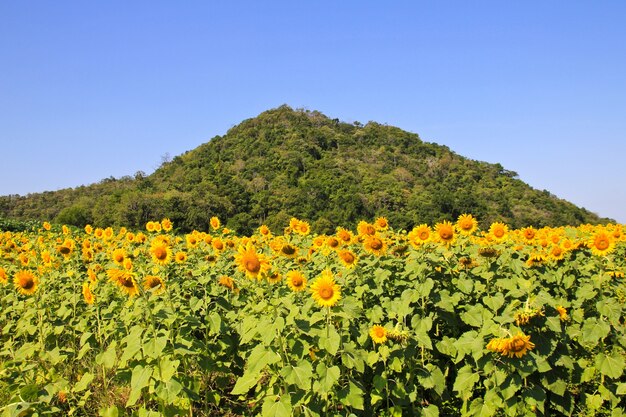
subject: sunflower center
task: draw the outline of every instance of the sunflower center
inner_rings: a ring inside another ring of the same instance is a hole
[[[377,327],[379,328],[375,328],[375,333],[377,338],[381,338],[385,336],[385,329],[381,327]]]
[[[319,294],[322,299],[327,300],[332,298],[334,294],[334,292],[332,288],[327,287],[325,288],[320,289]]]
[[[332,238],[330,240],[329,238],[328,245],[331,247],[337,247],[339,243],[336,239]]]
[[[255,257],[256,258],[252,258],[245,261],[245,266],[247,270],[253,273],[257,273],[260,271],[261,265],[260,261]]]
[[[598,239],[597,237],[595,244],[596,248],[600,250],[604,250],[608,248],[609,246],[609,240],[603,237],[599,237]]]
[[[282,247],[282,252],[286,255],[293,255],[295,252],[296,251],[294,247],[288,244]]]
[[[422,240],[427,240],[429,237],[429,233],[426,231],[422,231],[419,235],[419,239]]]
[[[372,240],[370,246],[373,250],[380,250],[383,246],[382,240],[375,238],[373,239]]]
[[[33,288],[35,284],[33,279],[29,277],[26,277],[21,279],[20,284],[21,287],[26,290],[29,290]]]
[[[353,255],[351,253],[347,252],[342,254],[342,258],[345,262],[349,264],[353,263],[355,259]]]
[[[167,252],[165,248],[161,247],[156,247],[154,250],[154,254],[157,259],[163,261],[161,260],[165,260],[167,257]]]
[[[61,246],[59,249],[59,251],[61,254],[66,255],[70,253],[70,248],[65,246]]]
[[[453,237],[453,233],[451,229],[444,229],[439,232],[440,237],[445,240],[449,240]]]
[[[134,287],[134,284],[131,278],[129,277],[122,277],[120,280],[121,285],[127,288],[131,288]]]
[[[504,236],[504,230],[501,228],[496,228],[493,233],[495,237],[500,238]]]
[[[292,276],[291,282],[294,287],[298,287],[302,286],[303,282],[302,277],[298,276],[294,276],[293,278]]]
[[[222,250],[224,247],[223,243],[219,241],[215,242],[214,245],[215,249],[220,250]]]

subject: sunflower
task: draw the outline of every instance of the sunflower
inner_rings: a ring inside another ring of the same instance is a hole
[[[421,225],[414,227],[411,232],[409,232],[408,237],[410,244],[416,248],[431,240],[431,235],[432,231],[430,227],[426,224],[421,224]]]
[[[2,267],[0,267],[0,283],[5,284],[9,281],[8,280],[6,272],[4,268]]]
[[[252,244],[252,242],[248,242],[247,247],[241,246],[238,249],[238,254],[235,255],[235,261],[238,265],[240,271],[244,272],[247,277],[260,279],[260,276],[270,268],[269,264],[265,256],[257,253],[255,248]]]
[[[307,279],[300,271],[294,270],[290,270],[286,275],[287,284],[290,289],[295,292],[303,291],[306,287],[307,283]]]
[[[119,248],[114,250],[112,254],[112,258],[115,263],[119,265],[122,265],[126,256],[126,252],[123,248]]]
[[[624,278],[625,274],[623,271],[618,271],[612,270],[614,271],[607,271],[607,273],[610,277],[615,278]]]
[[[150,251],[154,263],[160,265],[165,265],[169,263],[171,259],[172,255],[172,251],[168,245],[162,242],[154,240],[152,244]]]
[[[365,239],[363,245],[364,249],[368,252],[373,254],[377,256],[381,256],[386,250],[387,246],[383,239],[377,236],[373,235],[365,235]]]
[[[387,230],[389,227],[388,220],[384,217],[379,217],[375,220],[374,225],[374,226],[377,230],[382,231]]]
[[[344,228],[340,227],[339,226],[336,230],[336,236],[342,243],[347,244],[351,242],[353,237],[352,232]]]
[[[609,234],[604,231],[599,231],[593,235],[593,236],[587,243],[587,245],[591,250],[593,254],[599,256],[603,256],[613,251],[615,245],[613,239],[610,234]]]
[[[456,237],[454,227],[449,221],[443,221],[435,225],[435,239],[442,244],[449,246],[455,241]]]
[[[310,232],[310,226],[308,222],[304,221],[298,221],[297,225],[296,226],[293,230],[298,234],[302,236],[307,236]]]
[[[130,271],[133,269],[133,263],[131,259],[129,258],[125,258],[122,265],[125,270]]]
[[[221,238],[217,237],[216,236],[213,240],[212,238],[211,244],[214,249],[219,252],[223,251],[225,249],[225,245]]]
[[[221,223],[218,217],[214,216],[210,218],[210,225],[214,231],[220,228],[221,224]]]
[[[32,295],[37,289],[39,281],[38,277],[29,271],[23,270],[16,273],[13,281],[16,289],[23,295]]]
[[[198,236],[195,234],[188,234],[185,236],[186,244],[187,248],[190,249],[196,248],[198,246],[199,240]]]
[[[90,224],[86,224],[88,225],[85,225],[84,230],[86,234],[92,234],[93,230],[93,228]]]
[[[155,222],[151,221],[148,221],[145,226],[146,230],[149,232],[154,232],[155,230]]]
[[[528,243],[532,242],[535,238],[536,234],[536,230],[531,226],[521,229],[521,234],[525,241]]]
[[[357,226],[357,231],[360,236],[370,235],[374,235],[376,232],[375,226],[369,223],[364,221],[360,221]]]
[[[461,214],[458,218],[456,224],[457,229],[461,234],[465,235],[469,235],[475,232],[478,227],[478,223],[476,219],[470,214]]]
[[[266,276],[268,282],[272,284],[275,284],[281,281],[282,280],[282,276],[281,275],[278,271],[270,271]]]
[[[357,256],[351,251],[349,250],[340,250],[338,253],[339,258],[342,263],[348,268],[353,268],[356,264],[358,260]]]
[[[326,268],[311,286],[312,298],[322,307],[331,307],[335,305],[341,297],[341,293],[340,286],[335,283],[332,272]]]
[[[75,245],[74,241],[70,239],[65,239],[63,243],[57,247],[58,252],[62,254],[65,258],[69,258],[74,249]]]
[[[559,319],[562,321],[566,321],[570,319],[569,318],[566,308],[565,308],[562,306],[557,306],[556,309],[559,315]]]
[[[179,264],[180,264],[184,263],[187,259],[187,255],[186,252],[182,251],[178,251],[175,255],[175,262]]]
[[[50,223],[46,221],[47,222],[43,222],[43,227],[46,231],[50,231],[51,229],[51,225]]]
[[[385,343],[387,340],[388,331],[382,326],[378,325],[375,325],[370,328],[369,333],[370,336],[373,342],[379,344]]]
[[[221,285],[231,290],[235,290],[235,285],[234,281],[231,277],[224,275],[223,275],[219,278],[218,283]]]
[[[136,296],[140,292],[136,282],[133,277],[132,274],[123,270],[111,269],[107,270],[107,274],[110,280],[115,284],[124,292],[130,297]]]
[[[491,224],[488,233],[489,237],[498,242],[500,242],[506,239],[508,231],[508,226],[501,222],[495,222]]]
[[[84,299],[84,301],[88,304],[94,304],[95,300],[95,296],[91,291],[90,286],[88,282],[84,282],[82,288],[82,292]]]
[[[548,255],[550,259],[557,261],[561,260],[564,258],[565,252],[563,248],[559,245],[554,245],[550,250]]]
[[[264,224],[259,227],[258,231],[260,235],[265,236],[267,237],[271,235],[271,231],[267,225]]]
[[[163,230],[163,231],[168,232],[172,230],[173,229],[173,225],[172,221],[168,218],[164,218],[161,222],[161,226]]]
[[[296,258],[298,255],[298,248],[288,243],[284,243],[286,244],[283,244],[279,252],[282,255],[289,258]]]
[[[164,292],[165,288],[165,282],[161,277],[153,275],[146,275],[143,281],[143,286],[146,291],[153,291],[154,295]]]
[[[530,342],[530,335],[524,335],[521,331],[515,336],[509,338],[503,343],[501,348],[503,356],[514,357],[520,358],[535,347],[534,343]]]
[[[339,247],[339,241],[336,237],[332,236],[326,238],[325,243],[326,246],[331,249],[335,249]]]

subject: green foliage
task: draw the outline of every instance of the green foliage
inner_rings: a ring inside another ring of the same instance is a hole
[[[417,134],[373,122],[349,124],[330,119],[316,111],[294,110],[284,105],[247,120],[195,149],[166,162],[150,176],[138,172],[134,177],[110,178],[89,186],[30,195],[0,197],[0,214],[8,218],[50,220],[82,227],[89,222],[95,226],[121,225],[140,228],[150,219],[170,217],[182,231],[206,230],[211,216],[229,219],[229,226],[246,235],[263,223],[275,228],[285,224],[284,217],[309,218],[317,232],[332,232],[336,226],[355,224],[357,220],[386,216],[396,228],[407,230],[419,223],[433,223],[442,219],[455,220],[461,213],[471,213],[486,225],[496,221],[503,221],[514,227],[533,225],[537,227],[601,222],[606,220],[544,191],[535,190],[516,178],[516,173],[506,170],[500,165],[470,160],[454,153],[444,146],[423,142]]]

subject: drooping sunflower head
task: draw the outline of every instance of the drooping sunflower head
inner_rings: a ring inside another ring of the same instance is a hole
[[[39,278],[31,272],[26,270],[23,270],[16,273],[14,277],[14,284],[19,293],[23,295],[30,295],[34,294],[37,289],[39,281]]]
[[[148,275],[144,277],[143,286],[146,291],[152,291],[154,295],[164,292],[165,288],[165,284],[164,280],[160,277],[155,275]]]
[[[89,282],[84,282],[82,288],[82,292],[84,300],[87,304],[94,304],[95,300],[95,295],[92,293]]]
[[[373,342],[377,344],[381,344],[386,342],[387,340],[388,333],[386,329],[382,326],[378,325],[375,325],[370,328],[369,333],[370,336]]]
[[[456,224],[457,230],[462,234],[466,235],[470,235],[476,231],[478,227],[478,223],[476,219],[470,214],[461,214],[458,218]]]
[[[110,281],[117,285],[120,289],[130,297],[133,297],[137,295],[139,291],[139,289],[135,280],[130,272],[124,270],[112,269],[107,270]]]
[[[319,306],[324,307],[331,307],[337,304],[337,303],[341,297],[340,285],[336,284],[333,275],[329,269],[323,271],[311,286],[312,296]]]
[[[561,321],[565,321],[569,320],[569,315],[568,317],[567,309],[560,305],[556,307],[556,310],[559,316],[559,318]]]
[[[306,287],[307,281],[306,277],[298,270],[290,270],[286,275],[287,284],[290,289],[295,292],[303,291]]]
[[[454,227],[451,222],[447,221],[443,221],[435,225],[435,238],[438,242],[447,246],[451,245],[455,241],[456,237]]]
[[[520,331],[518,334],[514,336],[509,338],[503,343],[502,350],[502,355],[504,356],[521,358],[530,350],[531,350],[535,347],[534,343],[530,342],[530,335],[526,335]]]

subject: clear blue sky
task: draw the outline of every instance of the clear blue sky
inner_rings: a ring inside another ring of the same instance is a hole
[[[152,173],[165,153],[174,156],[192,149],[246,119],[282,104],[314,110],[345,121],[377,121],[418,133],[425,141],[448,145],[454,152],[478,160],[501,163],[506,169],[516,171],[524,182],[600,214],[626,224],[626,1],[405,1],[383,2],[347,1],[181,1],[0,1],[0,135],[1,163],[0,194],[23,194],[89,184],[110,176],[132,175],[139,170]]]

